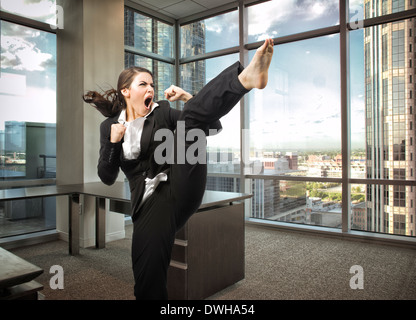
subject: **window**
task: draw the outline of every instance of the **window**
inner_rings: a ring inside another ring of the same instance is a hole
[[[405,63],[405,52],[404,35],[404,31],[402,28],[401,30],[397,30],[392,32],[392,67],[395,68],[403,68]]]
[[[238,40],[238,11],[233,11],[228,13],[223,14],[207,19],[202,20],[181,26],[180,30],[181,36],[181,57],[189,57],[222,49],[237,46],[239,45]]]
[[[393,114],[403,114],[405,111],[405,80],[403,76],[393,76],[392,91],[393,96],[392,98],[393,110]]]
[[[382,70],[385,71],[388,69],[388,39],[387,34],[384,34],[382,37]]]
[[[239,60],[238,54],[231,53],[207,59],[199,59],[203,54],[219,51],[224,51],[239,45],[238,22],[238,11],[231,11],[214,17],[187,24],[181,25],[180,29],[181,41],[181,57],[184,62],[180,66],[180,79],[182,88],[195,95],[207,83],[230,65]],[[208,168],[207,189],[232,192],[240,192],[240,163],[241,159],[240,146],[240,108],[238,104],[225,116],[221,120],[223,130],[218,134],[207,138],[207,160]],[[188,62],[190,58],[196,60]]]
[[[0,187],[4,189],[11,186],[22,187],[30,185],[55,184],[56,174],[56,36],[51,26],[42,24],[44,29],[37,29],[23,25],[19,23],[19,16],[14,15],[6,21],[1,20],[1,55],[0,84]],[[11,236],[55,228],[55,198],[44,198],[4,202],[0,202],[0,237]],[[20,1],[1,1],[1,10],[50,23],[56,15],[49,13],[54,1],[40,1],[24,4]]]
[[[248,25],[239,26],[238,11],[211,13],[209,17],[180,24],[180,49],[176,67],[173,71],[185,89],[193,94],[197,93],[203,85],[242,55],[250,60],[259,42],[268,37],[276,38],[276,54],[270,69],[268,86],[263,90],[253,90],[244,97],[241,104],[222,120],[224,131],[217,136],[208,138],[208,189],[213,190],[244,192],[254,194],[246,217],[282,223],[293,223],[346,229],[345,221],[350,221],[354,230],[415,236],[414,226],[407,225],[414,197],[409,188],[414,181],[414,166],[413,89],[414,12],[416,2],[400,0],[361,0],[349,2],[347,53],[340,44],[344,31],[340,27],[339,1],[267,1],[241,6]],[[170,56],[126,43],[126,62],[141,56],[173,65]],[[149,18],[142,16],[143,23],[151,24]],[[345,194],[351,197],[351,201],[342,201]],[[346,66],[342,60],[343,55],[349,58]],[[348,67],[348,73],[341,74],[344,67]],[[347,168],[343,158],[349,156]],[[387,180],[395,180],[391,186]]]
[[[319,0],[317,1],[270,1],[247,7],[248,21],[248,42],[254,42],[259,41],[268,37],[280,37],[288,35],[335,25],[339,22],[339,15],[338,0],[325,1]]]
[[[129,46],[141,50],[161,55],[162,56],[172,58],[174,55],[173,26],[155,19],[140,14],[132,10],[125,8],[125,46]]]
[[[402,207],[406,207],[406,187],[404,186],[394,186],[394,206]],[[406,173],[405,169],[394,169],[393,171],[394,177],[395,179],[404,180],[406,179]]]
[[[56,38],[54,34],[26,27],[6,21],[1,21],[2,49],[1,80],[1,105],[0,128],[2,135],[1,170],[0,174],[2,179],[36,179],[54,175],[56,150],[55,135],[56,111]],[[43,158],[39,156],[47,155]]]
[[[240,166],[240,122],[238,121],[240,114],[240,109],[238,104],[225,116],[220,120],[223,128],[220,134],[211,136],[207,138],[208,165],[208,172],[212,173],[217,172],[239,174]],[[181,87],[195,95],[202,87],[223,70],[234,62],[238,60],[238,56],[234,54],[181,65]]]
[[[405,123],[402,121],[393,122],[393,160],[397,161],[402,160],[406,160],[406,148]]]
[[[405,215],[398,214],[394,214],[393,216],[394,232],[396,234],[402,234],[402,235],[406,234],[406,219]]]
[[[264,174],[294,174],[317,177],[341,177],[342,169],[339,160],[341,145],[339,91],[339,65],[338,36],[317,38],[283,45],[277,47],[279,58],[272,60],[269,75],[269,82],[265,90],[253,90],[248,96],[250,127],[250,152],[253,160],[263,162],[267,152],[274,152],[275,161],[283,161],[288,153],[296,154],[298,163],[295,169],[289,169],[289,165],[283,166],[277,166],[273,169],[264,169]],[[319,154],[318,150],[326,150]],[[328,67],[322,69],[323,64]]]
[[[366,18],[371,18],[399,12],[407,10],[411,6],[415,7],[413,3],[412,5],[412,0],[408,1],[404,0],[374,0],[376,1],[368,0],[360,0],[356,1],[349,1],[350,7],[350,18],[355,18],[356,16],[361,20],[363,16]],[[406,2],[409,2],[409,7],[406,7]]]
[[[172,25],[141,14],[131,9],[126,7],[124,15],[125,35],[125,67],[136,66],[144,67],[153,73],[155,84],[155,99],[160,100],[164,99],[164,90],[175,83],[174,60],[174,29]]]

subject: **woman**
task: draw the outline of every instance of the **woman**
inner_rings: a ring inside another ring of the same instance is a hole
[[[273,53],[273,40],[268,38],[257,51],[245,70],[238,62],[232,65],[211,81],[194,97],[179,87],[172,86],[165,91],[166,101],[154,102],[154,88],[152,74],[146,69],[134,67],[126,69],[120,74],[116,90],[109,90],[102,95],[94,91],[89,91],[84,97],[84,101],[93,105],[107,118],[100,126],[100,154],[98,166],[98,175],[104,183],[110,185],[116,181],[120,168],[125,174],[130,184],[133,223],[132,260],[135,283],[134,292],[137,299],[167,299],[167,275],[175,234],[200,206],[205,190],[207,170],[205,162],[196,162],[186,159],[182,162],[164,163],[157,161],[155,153],[162,142],[155,139],[155,134],[161,129],[175,132],[174,159],[179,156],[177,149],[179,143],[183,145],[185,152],[193,142],[187,141],[175,131],[178,121],[182,121],[186,133],[193,129],[201,130],[207,134],[210,128],[220,129],[219,119],[230,111],[239,100],[249,91],[254,88],[262,89],[267,85],[268,71]],[[180,100],[186,102],[183,111],[171,109],[168,103]]]

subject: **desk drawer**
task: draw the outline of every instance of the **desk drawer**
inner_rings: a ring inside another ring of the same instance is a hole
[[[175,242],[172,251],[171,261],[172,260],[182,263],[187,263],[187,253],[188,245],[187,241],[175,239]]]

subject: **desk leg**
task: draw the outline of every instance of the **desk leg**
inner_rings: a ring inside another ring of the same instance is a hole
[[[80,213],[79,202],[79,194],[70,194],[69,197],[69,227],[68,231],[69,235],[69,255],[79,255],[79,217]]]
[[[100,197],[96,197],[96,248],[105,248],[105,221],[106,215],[105,200],[107,199]]]

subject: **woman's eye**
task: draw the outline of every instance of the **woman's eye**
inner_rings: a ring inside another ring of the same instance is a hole
[[[141,87],[144,87],[148,85],[147,83],[139,83],[140,88]],[[148,84],[153,88],[156,86],[153,84]]]

